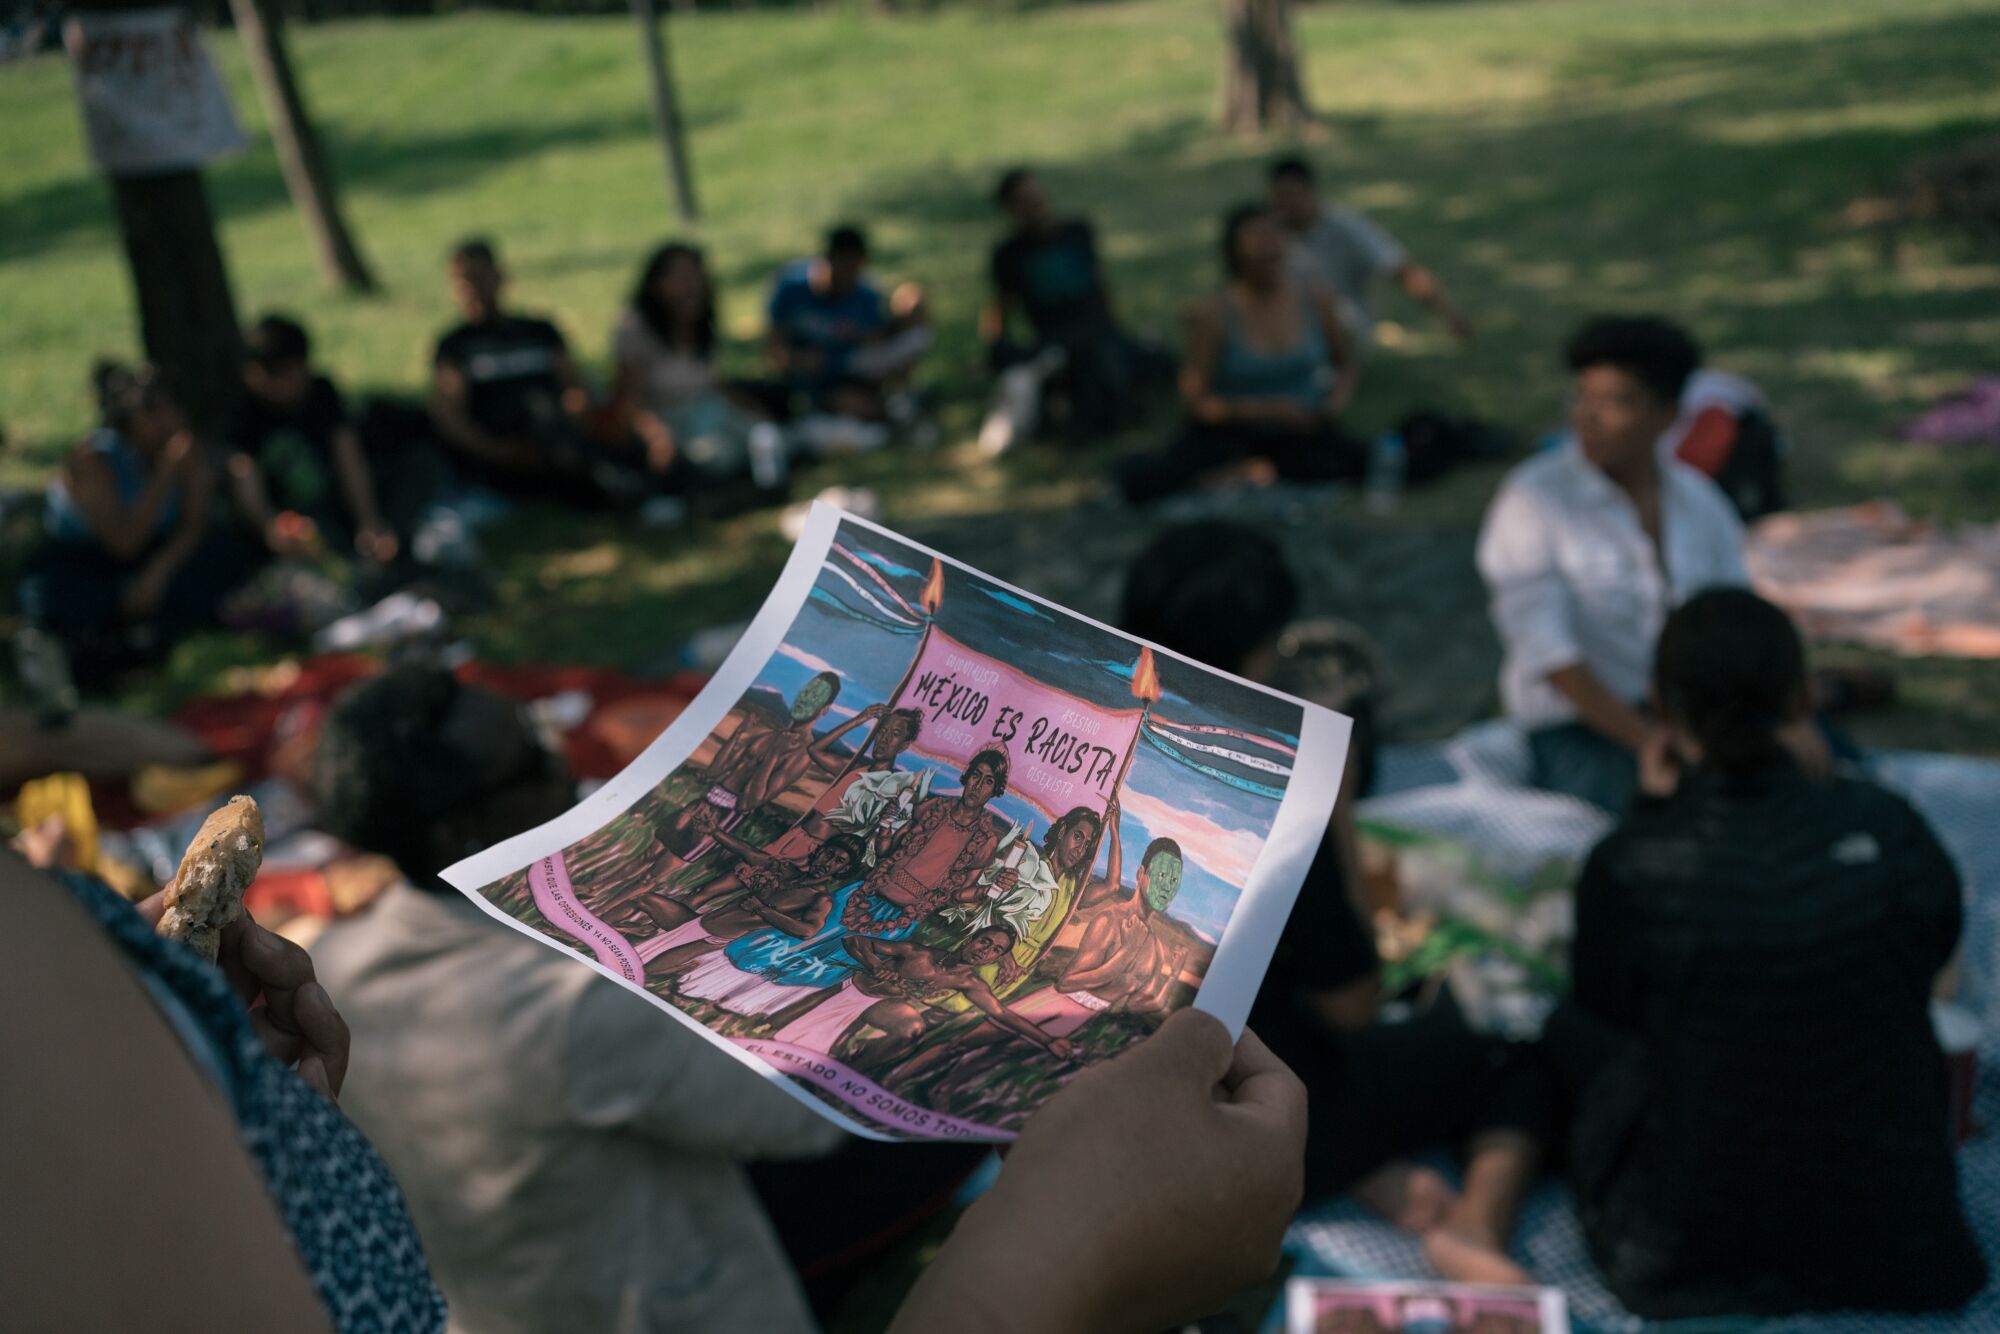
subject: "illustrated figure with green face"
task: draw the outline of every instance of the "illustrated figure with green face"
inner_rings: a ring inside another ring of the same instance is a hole
[[[1087,925],[1078,949],[1053,986],[1022,990],[1008,999],[1009,1010],[1050,1036],[1069,1038],[1098,1015],[1115,1010],[1163,1016],[1197,942],[1193,935],[1166,914],[1179,889],[1185,867],[1184,852],[1172,838],[1156,838],[1145,848],[1130,891],[1123,886],[1119,803],[1114,797],[1100,822],[1107,855],[1105,876],[1090,882],[1075,904],[1074,915]],[[893,1088],[910,1088],[923,1079],[936,1078],[933,1097],[949,1099],[957,1089],[988,1075],[999,1056],[994,1043],[1002,1035],[988,1023],[925,1051],[885,1074],[883,1082]]]
[[[803,684],[789,705],[787,720],[777,727],[760,722],[747,709],[742,724],[720,747],[706,768],[707,792],[665,821],[657,837],[669,855],[661,878],[672,876],[716,847],[714,832],[732,828],[804,777],[811,766],[816,737],[813,727],[838,697],[841,679],[833,672],[820,672]]]
[[[1129,894],[1122,887],[1120,845],[1113,825],[1106,876],[1086,892],[1078,907],[1088,924],[1077,951],[1058,982],[1058,990],[1089,1008],[1116,1008],[1131,1011],[1164,1011],[1193,947],[1193,937],[1166,914],[1180,888],[1185,868],[1184,852],[1174,839],[1155,837],[1144,850]]]

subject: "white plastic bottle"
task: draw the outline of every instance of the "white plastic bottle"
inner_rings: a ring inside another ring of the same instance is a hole
[[[1390,430],[1378,437],[1371,451],[1366,482],[1366,507],[1369,513],[1379,515],[1391,514],[1397,509],[1406,479],[1407,457],[1405,442],[1398,431]]]

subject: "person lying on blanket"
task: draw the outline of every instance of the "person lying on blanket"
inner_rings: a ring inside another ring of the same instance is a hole
[[[1961,1306],[1984,1287],[1987,1269],[1961,1210],[1947,1128],[1946,1070],[1927,1010],[1935,978],[1952,957],[1962,926],[1958,873],[1922,817],[1902,799],[1864,781],[1809,776],[1786,739],[1808,716],[1804,647],[1784,613],[1745,590],[1715,590],[1695,596],[1666,620],[1652,676],[1657,723],[1640,748],[1640,796],[1620,826],[1592,852],[1577,888],[1572,998],[1552,1016],[1543,1041],[1569,1110],[1569,1163],[1585,1234],[1610,1289],[1635,1313],[1657,1319],[1842,1309],[1945,1311]]]
[[[716,828],[710,834],[743,860],[737,867],[701,888],[683,904],[655,894],[637,900],[634,918],[655,922],[665,933],[641,944],[640,956],[649,960],[648,976],[671,976],[710,962],[734,975],[738,971],[721,955],[723,946],[755,930],[774,929],[803,940],[823,928],[832,908],[832,888],[847,883],[862,864],[863,841],[853,834],[837,834],[806,857],[796,860],[775,857]]]
[[[1049,1035],[999,1002],[976,970],[999,960],[1015,945],[1014,931],[1003,924],[979,929],[955,951],[948,952],[909,941],[893,941],[860,936],[848,940],[848,949],[862,970],[835,989],[832,995],[773,1035],[777,1041],[825,1052],[864,1071],[887,1067],[900,1059],[925,1034],[924,1000],[956,990],[991,1019],[1064,1061],[1073,1054],[1067,1040]]]

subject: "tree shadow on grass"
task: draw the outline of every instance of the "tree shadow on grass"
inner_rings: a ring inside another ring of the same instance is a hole
[[[1544,114],[1399,116],[1337,136],[1313,155],[1385,225],[1444,276],[1483,332],[1474,348],[1378,357],[1368,376],[1532,431],[1555,413],[1563,390],[1559,344],[1573,325],[1604,309],[1655,309],[1690,323],[1724,366],[1739,357],[1785,401],[1796,396],[1813,427],[1878,430],[1922,399],[1826,369],[1832,354],[1895,353],[1911,324],[1927,324],[1922,363],[1932,372],[1972,371],[1990,359],[1990,337],[1977,323],[1991,292],[1898,284],[1838,222],[1842,206],[1917,156],[1991,130],[1983,119],[1898,115],[1899,109],[1982,88],[1991,66],[1979,53],[2000,48],[2000,13],[1885,23],[1804,43],[1788,40],[1596,47],[1571,61]],[[1184,117],[1148,127],[1110,153],[1035,165],[1058,208],[1096,221],[1123,313],[1139,324],[1171,329],[1178,305],[1219,282],[1218,221],[1228,203],[1258,195],[1271,146],[1217,140],[1202,120]],[[854,194],[849,213],[897,220],[923,239],[920,255],[978,265],[1003,225],[990,200],[999,161],[883,173]],[[949,382],[973,390],[985,381],[975,340],[962,329],[939,347]],[[1880,112],[1786,124],[1786,112],[1846,108]],[[1428,316],[1390,305],[1423,333]]]
[[[460,190],[482,177],[541,155],[651,137],[651,122],[642,108],[626,115],[579,121],[516,122],[445,132],[404,131],[341,136],[336,125],[320,125],[341,189],[349,195],[372,194],[408,199]],[[87,237],[93,243],[108,241],[115,228],[109,185],[95,172],[56,181],[8,198],[9,224],[0,234],[0,264],[26,259]],[[260,133],[247,153],[211,165],[204,171],[211,207],[219,220],[239,220],[291,205],[269,138]],[[691,117],[690,133],[732,120],[738,113],[734,107],[708,107]]]

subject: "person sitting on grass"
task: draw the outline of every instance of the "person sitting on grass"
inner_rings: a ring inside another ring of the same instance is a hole
[[[994,198],[1013,226],[993,249],[989,265],[992,296],[981,315],[980,330],[991,368],[1000,378],[998,400],[981,433],[981,446],[989,453],[1001,453],[1033,430],[1045,381],[1066,391],[1070,428],[1085,435],[1117,429],[1129,420],[1142,390],[1171,381],[1172,357],[1127,333],[1119,326],[1091,224],[1083,218],[1057,218],[1035,172],[1019,166],[1001,176]],[[1025,319],[1030,338],[1020,341],[1011,326],[1018,316]]]
[[[883,430],[855,431],[852,426],[888,423],[902,428],[914,421],[917,406],[908,386],[911,371],[933,341],[922,289],[906,282],[886,298],[869,274],[870,248],[862,229],[845,223],[828,231],[822,256],[794,261],[778,273],[768,304],[767,352],[783,384],[787,409],[808,414],[796,430],[810,447],[870,447],[887,441]]]
[[[371,564],[385,564],[396,556],[399,541],[384,520],[372,472],[339,390],[312,366],[310,340],[303,326],[281,314],[266,314],[246,332],[243,366],[244,400],[226,439],[231,451],[227,465],[239,514],[273,556],[293,556],[314,550],[356,554]]]
[[[46,539],[27,559],[18,596],[25,619],[67,647],[77,680],[92,684],[117,667],[156,655],[189,633],[214,622],[221,600],[244,572],[244,554],[227,533],[209,524],[214,478],[207,459],[163,373],[157,367],[103,362],[92,373],[101,425],[72,450],[46,492]]]
[[[460,242],[451,252],[447,273],[463,321],[440,337],[434,353],[430,416],[432,425],[467,479],[500,491],[528,497],[554,496],[580,504],[633,500],[652,489],[637,458],[598,440],[590,395],[556,326],[544,318],[509,313],[502,301],[506,278],[492,242],[477,237]]]
[[[1924,819],[1902,799],[1863,780],[1812,778],[1799,764],[1789,737],[1811,720],[1804,645],[1783,612],[1744,589],[1715,589],[1696,595],[1668,616],[1651,669],[1655,721],[1640,750],[1640,794],[1617,829],[1592,851],[1577,887],[1572,998],[1551,1017],[1543,1040],[1571,1108],[1567,1155],[1585,1235],[1609,1287],[1634,1313],[1657,1320],[1843,1309],[1943,1311],[1961,1307],[1984,1287],[1988,1271],[1961,1209],[1948,1130],[1947,1077],[1927,1005],[1961,935],[1960,877]]]
[[[1572,336],[1565,353],[1574,379],[1570,439],[1514,469],[1485,514],[1476,555],[1505,653],[1500,691],[1508,716],[1528,731],[1534,786],[1574,796],[1617,814],[1629,803],[1637,781],[1637,751],[1652,729],[1644,709],[1653,645],[1671,609],[1705,587],[1746,585],[1742,525],[1728,500],[1707,477],[1663,452],[1661,441],[1678,420],[1683,389],[1699,363],[1699,350],[1685,331],[1657,317],[1603,317],[1588,322]],[[1808,724],[1792,736],[1809,768],[1822,772],[1830,763],[1826,741]]]
[[[1220,293],[1191,305],[1180,386],[1190,423],[1167,451],[1125,459],[1117,474],[1126,498],[1135,503],[1155,499],[1207,482],[1309,482],[1361,476],[1367,449],[1341,429],[1338,422],[1356,390],[1357,363],[1328,293],[1299,278],[1287,264],[1284,240],[1270,212],[1260,204],[1233,209],[1223,224],[1222,249],[1227,281]]]
[[[616,368],[611,397],[617,410],[630,419],[656,475],[671,477],[684,470],[698,484],[729,484],[747,476],[760,491],[775,491],[785,478],[785,444],[782,433],[761,410],[733,395],[718,377],[716,311],[713,283],[702,250],[683,242],[668,242],[651,254],[611,334]]]
[[[1369,218],[1353,208],[1323,203],[1317,191],[1312,169],[1303,157],[1289,156],[1272,163],[1269,174],[1269,203],[1291,245],[1292,261],[1302,275],[1333,294],[1344,327],[1356,348],[1367,349],[1374,340],[1376,290],[1384,279],[1392,280],[1406,295],[1431,309],[1459,340],[1471,339],[1473,326],[1429,269],[1413,261],[1403,246]]]
[[[822,1155],[841,1139],[829,1123],[629,992],[493,919],[436,877],[451,862],[569,808],[576,790],[563,765],[513,703],[459,683],[445,671],[412,665],[359,685],[337,701],[324,727],[311,780],[322,829],[354,847],[389,858],[403,876],[364,913],[331,924],[311,947],[322,980],[339,998],[359,1051],[342,1101],[399,1177],[457,1328],[487,1334],[565,1329],[807,1332],[815,1328],[797,1283],[743,1174],[743,1159]],[[662,1271],[660,1255],[699,1255],[698,1265]],[[579,1174],[600,1186],[579,1194]]]

